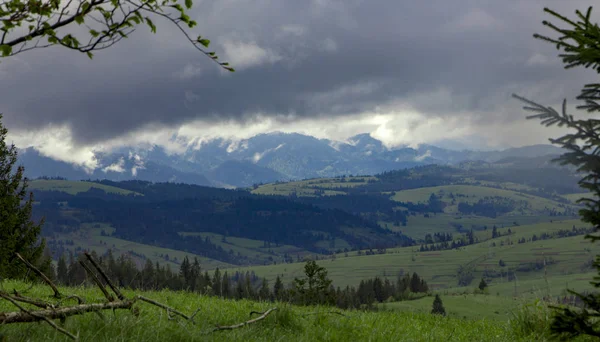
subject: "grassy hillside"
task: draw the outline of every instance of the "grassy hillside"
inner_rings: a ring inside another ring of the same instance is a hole
[[[515,191],[482,186],[466,185],[446,185],[448,186],[427,187],[423,188],[399,191],[392,196],[393,201],[406,202],[423,203],[427,202],[431,194],[436,194],[443,201],[447,204],[443,211],[449,213],[458,213],[457,206],[451,202],[462,202],[472,204],[482,199],[499,197],[501,198],[523,203],[514,212],[508,213],[514,215],[535,214],[545,210],[554,210],[560,212],[564,211],[564,206],[552,200]]]
[[[107,312],[100,317],[92,313],[67,318],[62,328],[79,335],[81,341],[249,341],[272,341],[276,340],[295,341],[432,341],[442,340],[463,341],[522,341],[539,340],[540,335],[524,334],[509,323],[490,320],[468,320],[451,317],[434,316],[427,313],[401,312],[368,312],[346,311],[343,315],[327,314],[332,309],[319,307],[298,307],[281,304],[226,300],[189,293],[164,290],[159,292],[135,292],[161,302],[190,315],[200,308],[194,320],[195,324],[175,318],[169,319],[165,311],[145,303],[136,304],[140,314],[134,316],[129,310],[117,310],[113,313]],[[14,324],[3,326],[0,334],[9,341],[65,341],[65,336],[43,323],[33,324]],[[264,320],[242,328],[228,331],[211,332],[215,325],[230,325],[248,320],[250,311],[262,311],[275,306],[280,308]],[[62,293],[75,293],[89,302],[102,302],[102,295],[98,289],[62,288]],[[26,292],[28,296],[47,299],[52,292],[46,286],[35,285]],[[30,286],[24,283],[4,280],[0,284],[1,288],[8,290],[16,289],[23,291]],[[0,300],[0,312],[16,310],[9,302]],[[127,297],[133,297],[133,291],[123,291]],[[427,301],[423,298],[423,307]]]
[[[143,244],[103,235],[102,232],[106,234],[111,234],[114,229],[106,224],[100,223],[82,223],[79,230],[69,233],[56,233],[47,238],[47,242],[50,246],[61,241],[72,241],[73,244],[63,245],[66,250],[74,253],[80,250],[96,251],[101,256],[109,247],[117,258],[122,254],[129,254],[135,260],[139,267],[142,267],[146,259],[150,260],[154,263],[158,263],[162,265],[168,265],[175,270],[179,268],[181,262],[187,255],[191,260],[196,256],[205,269],[213,269],[217,267],[223,268],[233,266],[227,263],[178,250],[176,250]]]
[[[334,195],[342,195],[347,193],[342,189],[356,187],[367,184],[368,181],[376,179],[377,178],[372,176],[370,177],[346,177],[342,178],[338,177],[334,178],[322,178],[282,183],[274,183],[261,185],[251,191],[253,194],[264,195],[273,195],[288,196],[294,194],[298,196],[310,197],[319,196],[319,190],[322,190],[321,195],[329,196]]]
[[[104,190],[107,193],[126,195],[133,194],[138,195],[142,194],[112,186],[97,183],[81,181],[53,180],[47,180],[39,179],[37,180],[32,180],[29,184],[29,190],[56,191],[61,191],[73,195],[88,191],[93,188]]]
[[[281,256],[288,255],[294,260],[298,257],[303,258],[305,256],[316,254],[303,249],[290,245],[282,245],[266,243],[263,241],[237,237],[226,237],[225,235],[213,233],[197,233],[179,232],[184,236],[200,236],[204,238],[208,238],[215,244],[228,251],[245,256],[249,257],[249,263],[260,264],[270,264],[274,262],[283,262]]]
[[[320,262],[327,269],[336,286],[357,285],[361,280],[377,276],[395,279],[400,272],[416,272],[425,278],[431,287],[438,289],[458,288],[457,272],[460,266],[469,268],[473,275],[473,288],[480,278],[486,274],[492,287],[504,283],[509,287],[514,285],[507,277],[506,273],[516,271],[518,282],[544,280],[544,268],[532,269],[546,258],[548,279],[553,279],[558,276],[571,275],[572,279],[581,278],[590,279],[586,273],[590,271],[589,264],[593,257],[600,252],[600,246],[584,240],[582,235],[556,239],[529,241],[519,244],[518,240],[523,238],[530,239],[535,233],[538,237],[543,233],[549,233],[564,229],[571,229],[573,225],[580,227],[585,226],[580,221],[571,220],[540,224],[514,226],[497,229],[502,234],[506,234],[510,227],[512,234],[488,240],[484,242],[452,250],[432,251],[419,252],[419,246],[387,249],[385,254],[361,255],[357,252],[342,253]],[[302,274],[302,263],[249,267],[260,276],[272,280],[278,275],[289,281]],[[477,233],[481,239],[490,238],[490,229]],[[553,293],[558,294],[565,286],[565,282],[559,281]],[[524,293],[531,289],[522,289],[517,293]],[[500,266],[501,259],[505,266]]]

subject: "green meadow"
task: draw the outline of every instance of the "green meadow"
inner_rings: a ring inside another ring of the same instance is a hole
[[[523,330],[517,322],[502,321],[482,316],[475,319],[460,318],[454,311],[447,317],[432,315],[425,309],[432,298],[428,297],[410,304],[416,308],[422,306],[423,310],[414,310],[410,306],[402,307],[403,303],[392,303],[398,308],[376,312],[345,311],[322,307],[302,307],[278,303],[227,300],[185,292],[175,292],[167,290],[142,292],[124,290],[124,295],[129,298],[139,294],[167,305],[188,315],[197,312],[192,322],[178,318],[170,318],[165,310],[143,302],[136,303],[137,314],[124,310],[107,311],[99,315],[91,313],[69,317],[63,323],[57,322],[62,328],[79,337],[80,341],[147,341],[151,340],[186,341],[435,341],[443,340],[462,341],[521,341],[546,340],[548,333],[543,324],[536,329]],[[0,328],[0,337],[8,341],[64,341],[68,338],[44,322],[5,325]],[[51,289],[39,284],[32,287],[26,283],[5,280],[0,283],[1,289],[8,291],[15,289],[32,297],[50,301]],[[251,311],[263,312],[275,306],[279,309],[260,321],[237,329],[212,332],[216,325],[231,325],[249,320]],[[97,288],[60,288],[63,294],[78,294],[88,303],[105,301]],[[9,301],[0,300],[0,312],[17,310]],[[443,298],[450,305],[458,304],[448,297]],[[498,302],[496,310],[503,310]],[[23,304],[26,308],[33,309],[28,304]],[[392,304],[385,304],[391,308]]]

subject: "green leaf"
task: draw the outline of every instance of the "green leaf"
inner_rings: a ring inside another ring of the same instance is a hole
[[[82,13],[86,13],[88,10],[90,6],[90,3],[86,2],[85,1],[82,5],[81,9]]]
[[[84,23],[84,16],[82,15],[77,15],[75,18],[75,22],[80,25]]]
[[[0,45],[0,52],[2,53],[2,57],[6,57],[10,55],[12,51],[12,47],[10,45],[2,44],[4,45]]]
[[[94,30],[90,30],[90,34],[94,37],[98,37],[99,36],[99,32],[98,32]]]
[[[91,59],[93,59],[93,53],[89,51],[87,52],[87,56]]]
[[[191,0],[185,0],[185,5],[189,10],[192,7],[193,3],[193,1]]]
[[[151,18],[147,17],[145,19],[147,24],[150,28],[152,33],[156,33],[156,27],[150,19]]]
[[[204,46],[204,47],[208,48],[210,43],[210,40],[206,39],[198,39],[198,42]]]

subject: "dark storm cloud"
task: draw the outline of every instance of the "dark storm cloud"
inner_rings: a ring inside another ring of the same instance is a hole
[[[550,97],[566,89],[578,89],[584,82],[584,72],[563,71],[552,47],[531,37],[534,32],[547,33],[541,25],[543,7],[548,6],[570,14],[576,9],[586,9],[587,3],[578,1],[411,1],[388,0],[354,1],[252,1],[215,0],[197,2],[195,11],[201,32],[211,39],[218,54],[233,60],[239,59],[236,74],[223,74],[215,65],[186,45],[174,29],[162,24],[157,35],[139,32],[110,50],[99,52],[92,62],[84,56],[57,48],[31,52],[0,64],[0,97],[7,126],[20,130],[42,128],[50,124],[69,124],[77,142],[96,142],[116,137],[149,124],[177,125],[199,118],[215,121],[233,119],[244,121],[257,113],[274,116],[309,117],[333,117],[370,111],[377,106],[402,101],[429,115],[464,115],[466,111],[479,120],[510,120],[523,117],[521,113],[499,119],[492,115],[503,106],[519,107],[510,101],[509,91],[522,91],[546,85],[537,100],[559,101]],[[435,98],[438,89],[449,91],[450,98]],[[227,46],[232,51],[240,55],[227,56]]]

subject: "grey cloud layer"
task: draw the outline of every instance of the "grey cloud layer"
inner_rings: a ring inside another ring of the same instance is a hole
[[[92,62],[83,55],[57,48],[30,52],[18,59],[4,60],[0,66],[0,99],[7,126],[18,130],[42,128],[49,124],[69,124],[77,142],[97,142],[115,137],[150,124],[178,125],[199,118],[210,120],[247,120],[255,114],[298,117],[333,117],[371,111],[377,106],[403,102],[428,115],[471,115],[476,121],[520,120],[524,115],[517,110],[511,115],[500,118],[495,113],[519,106],[509,100],[510,91],[532,92],[539,101],[560,101],[550,96],[573,96],[586,79],[584,72],[563,71],[552,47],[531,38],[533,32],[548,33],[541,25],[543,7],[548,6],[570,14],[576,9],[587,9],[585,1],[477,1],[458,0],[414,1],[382,0],[360,1],[275,1],[211,0],[197,2],[195,12],[202,34],[212,39],[216,53],[233,60],[244,57],[236,74],[223,74],[215,65],[186,45],[174,29],[162,24],[157,35],[139,32],[110,50],[99,52]],[[446,89],[446,96],[439,96],[438,89]]]

